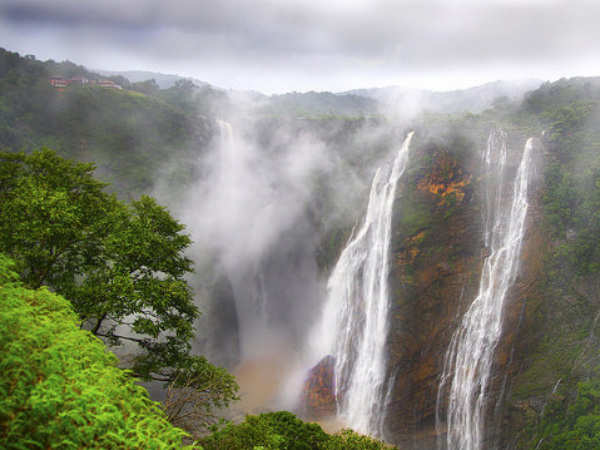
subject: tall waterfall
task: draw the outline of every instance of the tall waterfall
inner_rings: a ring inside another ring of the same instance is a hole
[[[454,334],[446,354],[443,375],[438,394],[438,410],[450,382],[446,423],[447,427],[446,442],[439,445],[450,450],[480,450],[484,442],[486,413],[489,405],[487,397],[494,351],[501,335],[504,305],[507,294],[517,274],[528,206],[527,196],[529,180],[532,175],[532,139],[527,140],[516,175],[508,170],[508,162],[505,133],[496,129],[489,136],[486,150],[483,155],[482,166],[489,180],[486,189],[487,208],[484,223],[484,239],[488,254],[484,261],[478,293]],[[438,426],[442,420],[438,416]]]
[[[392,213],[397,182],[404,172],[407,163],[409,146],[413,133],[411,132],[406,138],[391,166],[378,170],[373,180],[366,215],[360,227],[355,228],[353,235],[341,255],[328,282],[328,297],[325,305],[319,330],[314,334],[316,351],[319,356],[333,355],[335,360],[335,386],[338,405],[338,414],[346,425],[360,432],[380,436],[384,416],[385,402],[384,386],[386,369],[385,346],[388,334],[388,319],[389,305],[388,284]]]
[[[238,185],[250,186],[250,179],[253,175],[251,167],[255,162],[255,156],[249,147],[243,142],[236,142],[232,125],[224,120],[217,120],[220,132],[220,147],[213,169],[214,184],[211,196],[214,201],[211,216],[220,235],[215,240],[220,245],[223,263],[232,286],[238,312],[243,354],[248,354],[248,347],[254,346],[254,335],[257,328],[261,333],[268,328],[267,292],[261,266],[262,252],[265,246],[260,231],[267,228],[270,217],[271,209],[261,191],[250,187],[246,190],[239,189]]]
[[[228,166],[232,164],[236,161],[235,148],[235,141],[233,132],[233,128],[231,124],[222,120],[218,119],[217,123],[220,129],[221,145],[220,144],[222,166],[224,167]]]

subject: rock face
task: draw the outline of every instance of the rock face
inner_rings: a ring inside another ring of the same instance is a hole
[[[511,398],[515,383],[527,365],[527,361],[533,349],[533,341],[527,337],[526,328],[531,326],[535,310],[542,300],[541,291],[545,270],[544,262],[548,254],[549,243],[542,231],[542,196],[539,190],[531,196],[528,214],[527,227],[523,243],[523,249],[519,274],[507,298],[504,320],[503,336],[496,350],[496,355],[492,391],[496,405],[490,421],[491,427],[489,431],[489,445],[498,448],[510,448],[524,424],[524,416],[518,411],[522,408]]]
[[[390,320],[389,355],[389,378],[393,382],[387,409],[385,439],[404,449],[435,449],[445,441],[443,420],[436,428],[436,409],[438,405],[438,388],[446,354],[452,335],[477,293],[483,259],[486,255],[482,237],[483,204],[478,149],[474,143],[451,143],[446,145],[420,144],[411,157],[415,165],[398,191],[393,226],[394,233],[392,253],[393,271],[390,275],[393,304]],[[488,439],[490,446],[502,440],[503,410],[493,408],[510,388],[510,381],[521,366],[514,356],[518,330],[524,316],[524,302],[536,289],[541,268],[541,237],[539,233],[539,214],[528,213],[529,223],[520,275],[507,300],[503,336],[497,347],[490,392],[490,427]],[[446,417],[443,400],[438,411],[441,418]]]
[[[336,404],[336,399],[334,373],[335,360],[333,356],[328,355],[319,362],[316,366],[312,368],[303,388],[302,410],[304,415],[313,419],[321,419],[335,414],[337,409]]]
[[[386,420],[387,428],[385,437],[402,448],[434,448],[436,444],[435,413],[439,375],[443,370],[444,355],[456,323],[464,309],[466,303],[476,290],[481,258],[481,213],[477,196],[474,168],[468,165],[469,158],[463,158],[455,149],[430,145],[418,148],[411,158],[426,162],[412,172],[399,191],[395,207],[391,284],[393,299],[390,331],[390,375],[394,380],[394,386],[390,396]]]

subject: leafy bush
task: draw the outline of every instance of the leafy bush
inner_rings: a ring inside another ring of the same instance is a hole
[[[145,389],[137,385],[126,372],[116,367],[118,358],[106,351],[102,342],[91,334],[78,328],[77,317],[65,299],[43,288],[36,291],[25,288],[15,281],[16,275],[9,270],[10,264],[5,256],[0,255],[0,364],[0,447],[4,449],[154,449],[181,448],[184,432],[172,426],[165,418],[158,404],[150,400]]]
[[[376,450],[393,449],[397,448],[383,442],[367,436],[361,435],[349,429],[345,429],[334,435],[325,448],[328,450]]]
[[[257,415],[259,416],[250,415],[246,417],[245,421],[237,425],[229,422],[213,428],[213,434],[202,439],[199,442],[205,450],[251,450],[259,448],[269,450],[381,450],[395,448],[383,442],[370,437],[361,435],[351,430],[344,430],[334,435],[327,435],[318,424],[304,422],[288,411],[279,411]]]
[[[324,447],[322,446],[329,441],[329,436],[324,432],[320,426],[314,423],[306,423],[296,417],[292,413],[285,411],[281,411],[262,414],[260,418],[279,435],[285,440],[281,448],[287,450],[317,450]]]

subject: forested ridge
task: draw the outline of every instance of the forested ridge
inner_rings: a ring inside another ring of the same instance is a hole
[[[242,424],[216,423],[221,410],[239,397],[234,377],[190,350],[194,322],[200,314],[187,278],[195,268],[186,252],[192,241],[183,224],[149,195],[159,187],[177,193],[203,174],[195,173],[190,162],[206,151],[218,130],[215,119],[228,113],[234,101],[223,91],[182,80],[169,89],[161,89],[152,81],[132,83],[122,77],[112,77],[122,90],[75,84],[61,91],[50,85],[49,77],[99,76],[70,62],[41,61],[0,49],[0,237],[2,296],[0,357],[4,377],[0,402],[0,442],[7,448],[178,448],[188,438],[178,425],[194,433],[201,427],[206,434],[197,444],[205,448],[236,449],[247,448],[292,449],[385,448],[385,444],[347,431],[331,436],[285,412],[248,416]],[[427,112],[403,121],[401,128],[413,128],[428,147],[423,165],[433,165],[435,153],[445,148],[461,159],[488,128],[498,125],[520,137],[538,136],[544,148],[542,223],[544,267],[538,290],[529,297],[530,319],[519,334],[527,342],[526,357],[503,401],[512,410],[504,425],[514,448],[548,450],[563,448],[590,449],[600,446],[600,342],[598,337],[600,252],[600,78],[578,78],[543,84],[520,101],[500,98],[481,114]],[[377,160],[387,150],[389,135],[368,148],[350,139],[354,129],[384,126],[390,120],[378,112],[374,100],[353,95],[340,101],[334,94],[294,94],[261,101],[253,111],[260,113],[259,142],[275,146],[270,129],[313,130],[346,152],[339,176],[358,167],[368,174],[366,161]],[[308,212],[323,232],[317,253],[319,268],[328,273],[350,231],[352,221],[335,220],[327,215],[336,206],[326,178],[316,176],[309,187],[317,199]],[[170,410],[150,401],[145,391],[133,383],[133,378],[162,381],[171,392],[175,407]],[[120,364],[102,345],[134,351],[135,358]],[[402,219],[407,227],[421,228],[424,216],[416,211]],[[448,202],[442,220],[452,221],[458,207]],[[191,408],[194,419],[180,419]],[[360,211],[347,213],[355,221]]]

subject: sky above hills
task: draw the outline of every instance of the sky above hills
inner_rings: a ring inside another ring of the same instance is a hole
[[[494,80],[530,77],[551,80],[563,77],[600,75],[600,25],[600,1],[596,0],[179,0],[107,0],[93,2],[77,0],[1,0],[0,5],[0,47],[26,55],[33,54],[39,59],[70,60],[91,69],[122,70],[147,70],[193,77],[223,88],[275,93],[310,90],[339,92],[351,89],[399,85],[438,90],[463,88]]]

